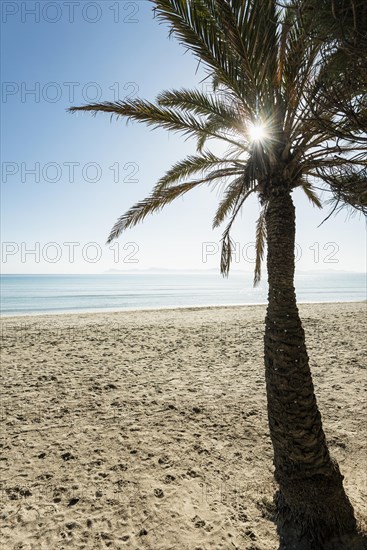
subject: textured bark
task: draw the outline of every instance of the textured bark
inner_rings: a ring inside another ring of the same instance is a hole
[[[280,489],[277,497],[279,533],[283,542],[282,548],[317,550],[326,548],[329,541],[346,533],[355,533],[356,525],[353,509],[345,493],[338,465],[330,456],[322,426],[321,416],[317,406],[305,342],[305,336],[297,308],[294,281],[295,210],[290,193],[285,188],[270,196],[266,216],[268,247],[267,263],[269,290],[265,332],[265,359],[269,425],[274,452],[275,477]]]

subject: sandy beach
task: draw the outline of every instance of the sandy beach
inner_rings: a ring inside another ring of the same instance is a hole
[[[225,550],[276,550],[278,541],[272,520],[274,487],[271,447],[267,424],[262,341],[265,306],[246,306],[44,316],[10,317],[2,319],[2,355],[1,520],[2,526],[1,547],[8,550],[78,549]],[[366,500],[367,442],[366,409],[366,303],[336,303],[301,305],[315,387],[329,445],[345,477],[345,485],[361,526],[367,528]]]

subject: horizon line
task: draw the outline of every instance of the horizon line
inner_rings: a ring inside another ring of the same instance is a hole
[[[90,276],[135,274],[145,274],[155,272],[155,274],[174,273],[188,273],[192,272],[199,273],[217,273],[221,275],[219,268],[200,269],[196,268],[181,268],[143,268],[145,269],[129,270],[109,270],[102,272],[97,272],[93,273],[89,272],[49,273],[28,272],[28,273],[19,272],[5,273],[0,273],[0,276],[17,276],[21,275],[28,276],[32,275],[47,276],[56,276],[73,275]],[[329,269],[314,269],[316,270],[309,269],[295,270],[295,274],[300,273],[335,273],[358,274],[367,274],[367,271],[336,269],[331,268]],[[242,274],[253,274],[253,270],[239,270],[233,269],[229,274],[233,273]]]

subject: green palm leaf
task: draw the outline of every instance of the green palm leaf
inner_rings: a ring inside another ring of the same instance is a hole
[[[223,174],[227,173],[229,177],[234,174],[240,173],[244,166],[240,161],[232,160],[233,159],[220,158],[209,151],[210,152],[205,152],[200,155],[190,155],[185,159],[176,163],[172,167],[158,182],[158,186],[162,189],[176,182],[189,177],[199,172],[201,173],[213,168],[216,167],[223,170]]]
[[[221,120],[224,125],[231,129],[243,130],[244,117],[244,113],[239,103],[230,105],[222,101],[219,93],[217,97],[208,95],[196,90],[189,90],[184,89],[180,90],[166,91],[157,96],[158,105],[171,108],[177,108],[184,111],[188,111],[194,114]]]
[[[175,35],[179,42],[191,50],[198,59],[207,67],[209,74],[216,73],[219,82],[233,91],[238,98],[245,97],[242,74],[235,55],[229,46],[224,32],[217,17],[217,10],[213,0],[154,0],[156,17],[160,20],[171,24],[170,32]]]
[[[146,216],[161,210],[165,206],[184,194],[202,184],[213,182],[218,179],[229,177],[228,171],[224,170],[216,170],[209,173],[202,179],[195,181],[187,182],[174,186],[163,186],[159,183],[155,186],[151,195],[147,198],[137,203],[128,211],[119,218],[113,227],[107,241],[109,243],[120,235],[124,231],[129,228],[133,227],[144,220]]]
[[[72,113],[83,111],[91,112],[94,116],[99,112],[109,113],[111,116],[122,117],[144,123],[155,128],[165,128],[170,131],[176,132],[180,132],[184,135],[198,139],[210,137],[220,139],[226,142],[234,145],[238,145],[235,141],[217,131],[215,127],[211,128],[210,123],[209,125],[189,113],[181,113],[169,108],[164,108],[147,101],[138,99],[128,101],[106,102],[99,104],[93,104],[77,107],[72,107],[68,110]]]
[[[123,231],[136,225],[143,220],[148,215],[161,210],[166,205],[196,187],[201,183],[204,183],[206,180],[186,183],[173,187],[162,190],[159,192],[154,192],[147,198],[139,202],[119,218],[113,227],[107,240],[107,243],[109,243],[120,235]]]

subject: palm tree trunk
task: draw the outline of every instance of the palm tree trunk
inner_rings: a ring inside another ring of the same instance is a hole
[[[266,216],[268,247],[267,262],[269,290],[265,332],[265,359],[269,425],[274,452],[275,477],[280,489],[277,495],[278,525],[280,536],[288,538],[287,548],[318,550],[326,548],[325,543],[346,533],[356,532],[356,525],[353,509],[345,493],[339,468],[336,462],[330,457],[316,400],[305,342],[305,337],[298,311],[294,286],[295,209],[289,191],[284,188],[269,198]],[[298,541],[293,543],[289,545],[290,540]]]

